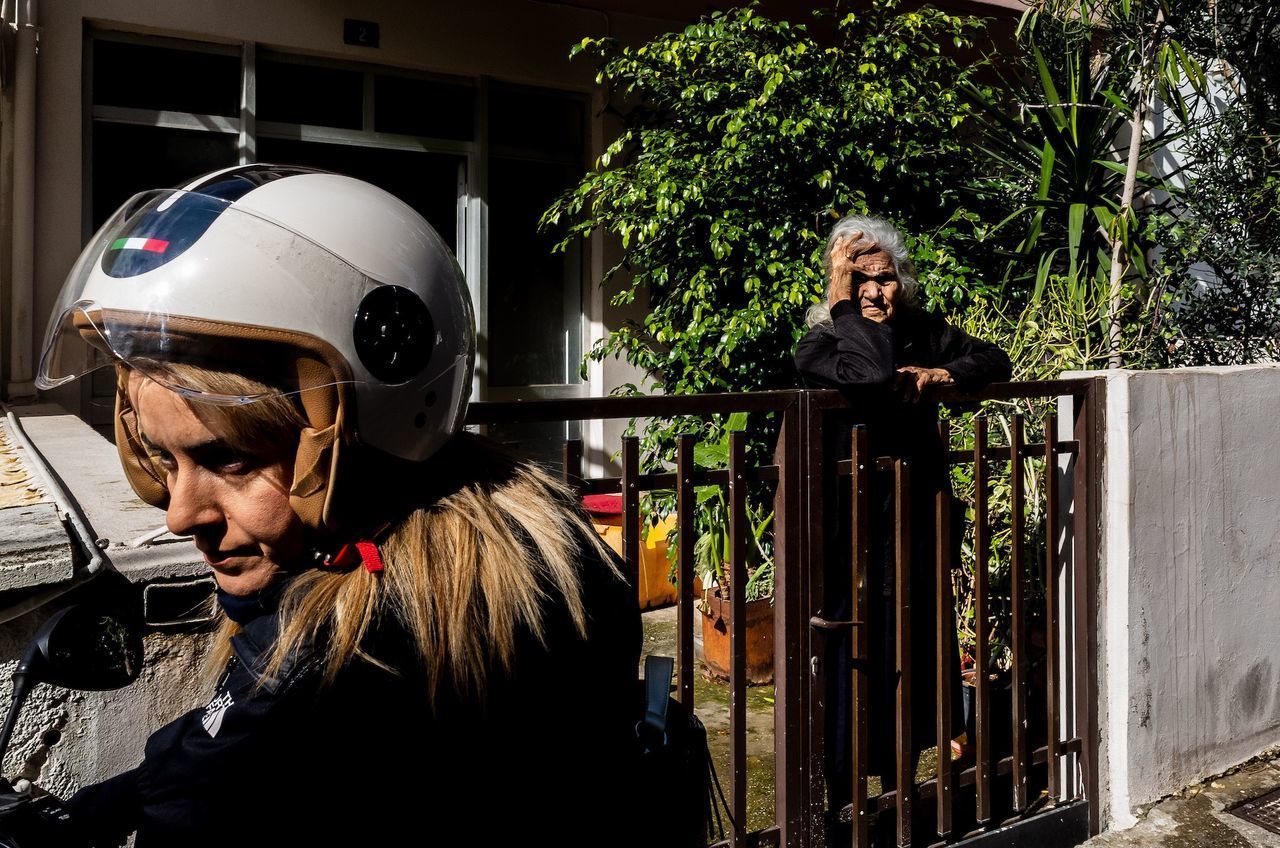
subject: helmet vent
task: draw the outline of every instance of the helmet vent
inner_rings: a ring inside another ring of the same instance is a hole
[[[362,364],[376,379],[393,384],[403,383],[417,376],[428,365],[436,339],[435,327],[429,310],[416,293],[400,286],[383,285],[369,292],[362,300],[357,311],[353,327],[353,338],[356,352]]]

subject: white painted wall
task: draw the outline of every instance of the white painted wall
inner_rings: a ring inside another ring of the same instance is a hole
[[[1107,428],[1099,626],[1100,724],[1104,739],[1101,764],[1103,818],[1113,829],[1129,826],[1140,807],[1239,763],[1280,742],[1280,448],[1280,366],[1107,372],[1106,415]]]

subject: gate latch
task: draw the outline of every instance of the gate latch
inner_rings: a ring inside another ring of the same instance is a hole
[[[835,621],[829,620],[819,615],[815,615],[811,617],[809,624],[812,628],[825,631],[835,631],[843,629],[853,629],[863,626],[863,622],[854,620],[839,620]]]

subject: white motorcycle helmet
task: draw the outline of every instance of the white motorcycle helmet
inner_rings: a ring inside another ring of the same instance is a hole
[[[140,193],[124,204],[91,240],[67,278],[49,324],[37,379],[38,388],[51,389],[105,365],[120,365],[116,406],[116,443],[131,483],[143,501],[166,508],[169,492],[141,442],[123,382],[126,369],[140,370],[193,402],[233,405],[252,403],[267,396],[218,395],[180,384],[159,364],[177,362],[269,375],[274,394],[294,394],[309,423],[301,437],[290,495],[294,509],[309,527],[331,527],[331,508],[341,453],[358,444],[407,461],[424,461],[460,428],[469,396],[475,349],[474,319],[468,293],[455,258],[429,224],[409,206],[383,190],[353,178],[297,167],[251,164],[208,174],[181,188]]]

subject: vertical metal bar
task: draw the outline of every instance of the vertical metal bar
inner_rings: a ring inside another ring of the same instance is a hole
[[[1100,830],[1100,800],[1097,794],[1099,783],[1097,702],[1094,694],[1097,690],[1096,597],[1097,510],[1099,477],[1094,441],[1100,434],[1105,385],[1103,378],[1095,378],[1084,393],[1076,395],[1074,430],[1078,449],[1073,478],[1074,520],[1074,640],[1076,716],[1077,732],[1083,743],[1080,760],[1086,798],[1089,802],[1089,826],[1091,835]]]
[[[868,432],[865,427],[856,427],[852,434],[852,553],[853,621],[865,623],[853,628],[851,654],[853,661],[851,688],[851,704],[853,725],[851,758],[853,795],[852,802],[852,848],[868,848],[870,844],[870,817],[867,799],[867,779],[870,753],[869,726],[870,695],[868,669],[867,631],[869,591],[867,578],[870,549],[870,491],[874,459],[871,455]]]
[[[1073,434],[1077,447],[1072,469],[1072,549],[1073,555],[1072,572],[1073,618],[1070,636],[1072,662],[1074,666],[1073,681],[1073,693],[1075,700],[1075,730],[1086,748],[1090,742],[1085,735],[1088,706],[1084,701],[1088,671],[1084,640],[1084,626],[1085,573],[1089,567],[1085,538],[1088,532],[1087,485],[1088,455],[1087,401],[1077,394],[1073,399]],[[1085,754],[1082,750],[1077,759],[1086,786],[1088,782]],[[1094,805],[1098,799],[1089,797],[1090,806]]]
[[[730,646],[731,728],[730,751],[731,771],[730,810],[733,827],[731,848],[744,848],[746,841],[747,777],[746,748],[746,606],[745,587],[748,570],[746,566],[747,538],[751,531],[746,513],[747,489],[744,433],[734,431],[730,436],[728,501],[729,505],[730,560],[729,565],[730,623]]]
[[[1024,534],[1024,424],[1023,415],[1013,415],[1009,450],[1010,510],[1011,544],[1010,555],[1011,600],[1012,698],[1012,767],[1014,811],[1020,813],[1026,809],[1028,792],[1027,697],[1027,665],[1026,624],[1024,614],[1026,581],[1023,538]]]
[[[973,580],[975,622],[975,664],[974,673],[976,718],[975,725],[975,762],[976,816],[978,823],[985,824],[991,820],[991,747],[990,728],[989,653],[988,569],[989,549],[987,463],[987,418],[979,415],[975,420],[974,468],[975,492],[974,543],[975,557]]]
[[[775,694],[774,714],[775,820],[780,831],[779,848],[808,848],[807,820],[809,763],[805,756],[808,741],[807,724],[807,616],[803,612],[803,558],[807,552],[801,495],[806,466],[801,462],[804,418],[809,411],[808,395],[800,392],[782,411],[782,422],[774,458],[780,472],[774,500],[775,521],[774,664]],[[820,465],[812,471],[820,476]]]
[[[825,508],[839,481],[834,467],[828,467],[827,445],[825,430],[829,423],[829,415],[806,393],[803,421],[803,443],[804,469],[802,481],[804,510],[801,535],[805,548],[801,616],[794,625],[802,631],[791,631],[807,645],[806,700],[801,726],[806,736],[806,761],[810,764],[805,789],[807,806],[803,812],[806,828],[822,822],[827,801],[825,773],[826,753],[826,680],[822,666],[827,660],[827,637],[808,626],[811,612],[822,609],[828,556],[825,537],[828,518]],[[810,830],[807,835],[815,842],[822,837],[820,823],[816,831]],[[836,515],[833,520],[844,521],[846,516]],[[844,551],[832,554],[842,558]]]
[[[1044,566],[1046,639],[1045,654],[1047,725],[1046,741],[1047,757],[1048,789],[1051,802],[1061,798],[1059,758],[1060,754],[1058,660],[1058,564],[1057,547],[1058,543],[1057,440],[1055,415],[1051,412],[1046,415],[1044,426],[1045,464],[1044,480],[1045,498],[1045,529],[1046,549]]]
[[[910,466],[898,458],[894,463],[895,505],[895,580],[897,689],[896,694],[896,747],[895,770],[896,781],[897,841],[899,848],[910,848],[912,840],[912,825],[914,782],[911,721],[912,717],[911,690],[912,669],[911,656],[911,541],[910,511],[911,507]]]
[[[695,471],[694,452],[696,438],[693,434],[681,434],[677,441],[677,576],[677,645],[678,699],[690,715],[694,708],[694,670],[693,597],[695,518],[696,495],[692,477]]]
[[[953,734],[951,723],[952,703],[952,671],[956,658],[953,636],[955,629],[954,605],[952,599],[951,572],[951,535],[950,498],[946,490],[937,492],[935,523],[936,555],[936,689],[937,693],[936,734],[937,745],[936,796],[937,834],[945,840],[949,837],[952,827],[952,758],[951,741]],[[940,442],[949,451],[950,439],[950,421],[943,420],[938,423]]]
[[[626,572],[634,588],[638,590],[639,582],[639,540],[640,524],[638,479],[639,475],[639,463],[638,440],[636,436],[623,436],[622,441],[622,466],[621,483],[623,503],[622,528],[622,556],[626,566]]]
[[[577,493],[581,491],[582,477],[583,444],[581,439],[567,439],[564,444],[562,458],[562,478],[565,484]]]

